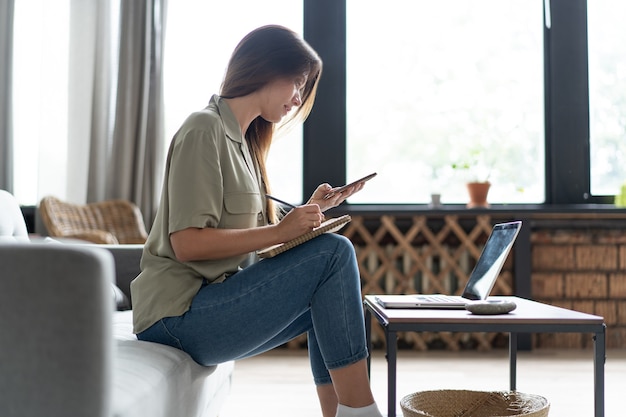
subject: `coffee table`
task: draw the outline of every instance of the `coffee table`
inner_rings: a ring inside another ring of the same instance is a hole
[[[403,331],[456,332],[498,332],[509,333],[509,350],[510,390],[516,390],[517,342],[517,333],[592,333],[594,342],[594,401],[595,417],[604,417],[604,370],[606,350],[605,339],[606,328],[603,317],[588,314],[553,306],[518,297],[490,297],[490,299],[502,299],[514,301],[517,307],[512,313],[499,315],[474,315],[465,310],[385,309],[376,302],[374,295],[366,295],[364,300],[367,342],[371,352],[371,329],[373,317],[383,326],[386,341],[388,369],[388,417],[396,417],[396,390],[397,332]]]

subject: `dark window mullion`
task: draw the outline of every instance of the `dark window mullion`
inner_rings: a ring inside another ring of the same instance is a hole
[[[573,204],[588,203],[590,187],[589,172],[589,99],[588,88],[586,0],[550,0],[551,13],[551,28],[547,30],[546,49],[546,139],[546,204]]]
[[[303,201],[306,201],[314,190],[320,183],[327,182],[335,186],[345,184],[346,178],[346,0],[304,0],[304,37],[319,54],[324,62],[322,77],[318,89],[315,105],[312,112],[304,126],[303,133]]]

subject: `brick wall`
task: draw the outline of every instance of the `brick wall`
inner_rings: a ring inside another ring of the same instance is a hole
[[[535,300],[604,317],[607,327],[607,348],[626,348],[626,233],[622,230],[599,229],[571,230],[535,229],[531,235],[532,268],[532,293]],[[541,334],[534,336],[534,345],[538,348],[591,348],[593,344],[590,336],[575,334]]]

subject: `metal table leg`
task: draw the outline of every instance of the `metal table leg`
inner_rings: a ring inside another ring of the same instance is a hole
[[[387,352],[388,374],[388,417],[396,417],[396,376],[397,354],[397,333],[394,331],[386,331]]]
[[[371,326],[372,328],[372,316],[371,311],[367,308],[365,308],[365,319],[366,341],[368,351],[367,362],[368,378],[371,378],[371,364],[372,344],[371,335],[372,331]]]
[[[595,417],[604,417],[605,413],[605,395],[604,382],[605,378],[604,371],[606,356],[606,342],[605,338],[606,334],[606,325],[603,325],[602,331],[595,334],[593,338],[594,340],[594,395]]]
[[[510,376],[510,390],[515,392],[516,388],[516,372],[517,354],[518,342],[517,337],[517,333],[510,332],[509,335],[509,354]]]

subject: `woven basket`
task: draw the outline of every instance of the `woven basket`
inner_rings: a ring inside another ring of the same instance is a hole
[[[544,417],[548,416],[549,404],[546,398],[532,394],[527,394],[514,391],[506,392],[487,392],[463,390],[437,390],[418,392],[405,396],[400,403],[404,417],[498,417],[511,416]]]

